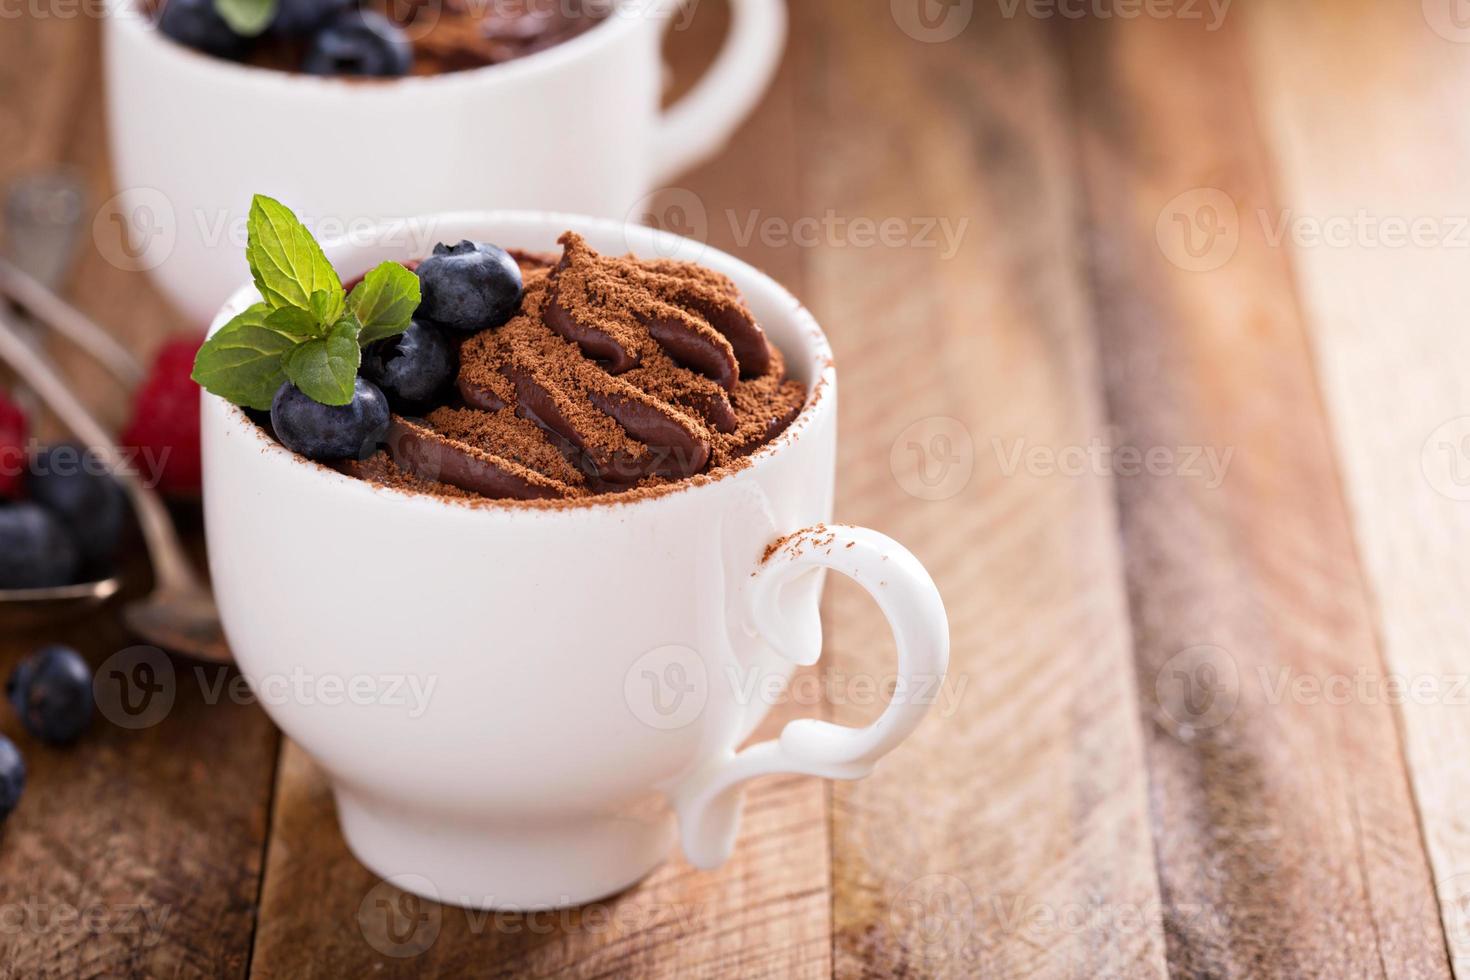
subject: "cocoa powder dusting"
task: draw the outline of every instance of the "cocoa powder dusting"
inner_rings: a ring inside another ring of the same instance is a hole
[[[516,254],[526,284],[520,312],[502,327],[480,332],[461,343],[456,402],[433,409],[424,419],[396,421],[393,431],[410,439],[407,449],[389,439],[389,451],[351,468],[351,473],[384,485],[451,496],[576,498],[649,494],[681,481],[701,481],[743,464],[747,456],[779,435],[800,413],[806,394],[801,384],[786,378],[783,358],[768,342],[729,278],[690,263],[601,256],[570,231],[560,239],[564,254],[551,266],[547,257]]]

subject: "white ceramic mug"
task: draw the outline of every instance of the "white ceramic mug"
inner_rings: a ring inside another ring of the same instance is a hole
[[[910,552],[876,531],[830,524],[837,430],[836,378],[827,341],[810,314],[776,282],[727,254],[645,227],[552,214],[493,213],[440,216],[431,222],[451,241],[466,238],[549,251],[562,231],[574,227],[600,251],[694,258],[732,278],[810,396],[792,427],[742,468],[718,479],[628,503],[590,501],[572,506],[469,505],[387,490],[305,461],[276,444],[238,408],[207,394],[202,407],[206,522],[212,575],[226,634],[242,670],[277,724],[319,763],[331,781],[345,838],[364,864],[402,887],[455,905],[525,909],[577,904],[616,892],[644,876],[667,857],[678,824],[685,855],[703,869],[721,864],[733,848],[744,781],[778,771],[860,779],[918,725],[947,668],[949,638],[945,610],[929,576]],[[850,575],[876,599],[895,633],[896,691],[877,721],[859,730],[816,720],[794,720],[778,738],[739,751],[796,665],[816,663],[822,650],[818,602],[825,568]],[[400,244],[327,248],[343,277],[407,255]],[[383,695],[403,674],[432,692],[418,712]],[[259,297],[247,286],[218,315],[215,328]],[[337,690],[334,704],[315,693],[281,696],[285,678],[305,675],[299,691]],[[343,700],[355,684],[367,695]]]
[[[257,191],[309,208],[302,216],[318,230],[376,225],[384,219],[469,208],[553,208],[625,220],[651,190],[718,151],[765,90],[778,63],[787,30],[784,0],[733,0],[732,28],[713,67],[686,97],[661,114],[661,39],[681,0],[623,0],[607,21],[558,46],[515,61],[468,71],[384,81],[349,81],[254,68],[200,54],[167,39],[136,11],[135,0],[114,0],[104,28],[107,115],[117,200],[107,214],[123,227],[98,226],[99,240],[126,235],[126,246],[108,241],[105,254],[133,269],[146,269],[179,309],[205,324],[238,283],[246,208]]]

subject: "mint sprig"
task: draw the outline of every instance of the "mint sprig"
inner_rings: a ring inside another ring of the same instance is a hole
[[[254,37],[264,32],[274,19],[280,0],[214,0],[214,9],[226,23],[234,33],[244,37]]]
[[[253,200],[248,223],[247,261],[263,300],[238,315],[207,340],[197,355],[192,378],[208,391],[241,406],[268,410],[277,390],[288,379],[310,398],[328,406],[351,403],[363,345],[403,333],[421,301],[418,277],[402,265],[388,261],[378,266],[348,295],[315,239],[286,206],[259,194]]]

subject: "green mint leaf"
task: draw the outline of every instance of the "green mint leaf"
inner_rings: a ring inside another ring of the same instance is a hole
[[[213,7],[234,33],[244,37],[254,37],[264,32],[274,18],[278,7],[278,0],[214,0]]]
[[[256,285],[265,301],[274,309],[292,306],[319,315],[334,308],[340,317],[343,289],[339,278],[313,237],[288,208],[271,198],[256,194],[253,200],[248,219],[247,259]],[[313,306],[313,293],[326,293],[328,298]],[[336,317],[322,317],[322,322],[333,323]]]
[[[238,405],[267,411],[277,391],[286,379],[282,357],[299,343],[298,338],[273,326],[269,321],[271,310],[266,303],[253,306],[235,317],[204,343],[196,357],[192,378],[206,390]]]
[[[303,341],[323,336],[326,331],[321,321],[311,312],[293,307],[284,307],[269,312],[266,318],[266,324],[272,329],[291,336],[299,341]]]
[[[316,318],[320,328],[318,332],[325,334],[328,325],[336,324],[346,310],[345,295],[340,287],[335,291],[324,290],[312,293],[308,300],[308,306]]]
[[[348,308],[362,325],[359,341],[362,346],[399,334],[406,330],[421,301],[419,278],[415,273],[395,262],[384,262],[369,272],[363,281],[355,287],[347,300]]]
[[[361,354],[358,342],[359,324],[350,316],[335,324],[325,336],[302,342],[289,352],[284,361],[285,374],[308,397],[324,405],[339,406],[351,403]]]

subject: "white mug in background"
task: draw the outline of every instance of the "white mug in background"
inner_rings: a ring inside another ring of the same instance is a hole
[[[521,909],[580,904],[620,891],[666,860],[677,832],[688,860],[705,869],[722,863],[734,847],[743,782],[764,774],[790,772],[859,779],[918,726],[945,677],[950,642],[945,611],[931,578],[907,550],[876,531],[831,524],[838,393],[830,348],[815,320],[790,293],[753,267],[698,243],[640,226],[552,214],[448,214],[422,220],[451,241],[466,238],[544,252],[570,227],[602,252],[694,259],[732,278],[809,397],[796,422],[741,469],[641,500],[471,504],[387,490],[306,461],[278,445],[237,407],[206,393],[202,408],[206,527],[212,577],[225,631],[240,668],[274,721],[322,767],[331,782],[345,839],[364,865],[403,888],[458,906]],[[788,723],[778,738],[738,750],[779,697],[796,664],[815,664],[823,647],[818,607],[824,569],[848,574],[873,596],[893,628],[897,653],[893,696],[873,724],[855,729],[810,718]],[[417,258],[390,227],[376,244],[328,245],[328,255],[345,278],[385,261]],[[218,314],[215,330],[259,296],[247,286]],[[416,708],[401,696],[406,689],[424,694]]]
[[[132,0],[114,0],[104,24],[106,102],[119,228],[101,227],[98,235],[128,236],[118,259],[149,274],[184,313],[205,324],[237,285],[247,206],[256,192],[295,203],[322,238],[412,215],[471,208],[552,209],[623,219],[653,190],[717,152],[767,88],[785,43],[785,0],[732,0],[732,28],[712,68],[680,102],[661,112],[661,41],[681,0],[621,0],[605,22],[553,48],[511,62],[453,73],[385,80],[326,78],[246,66],[195,52],[160,34]]]

